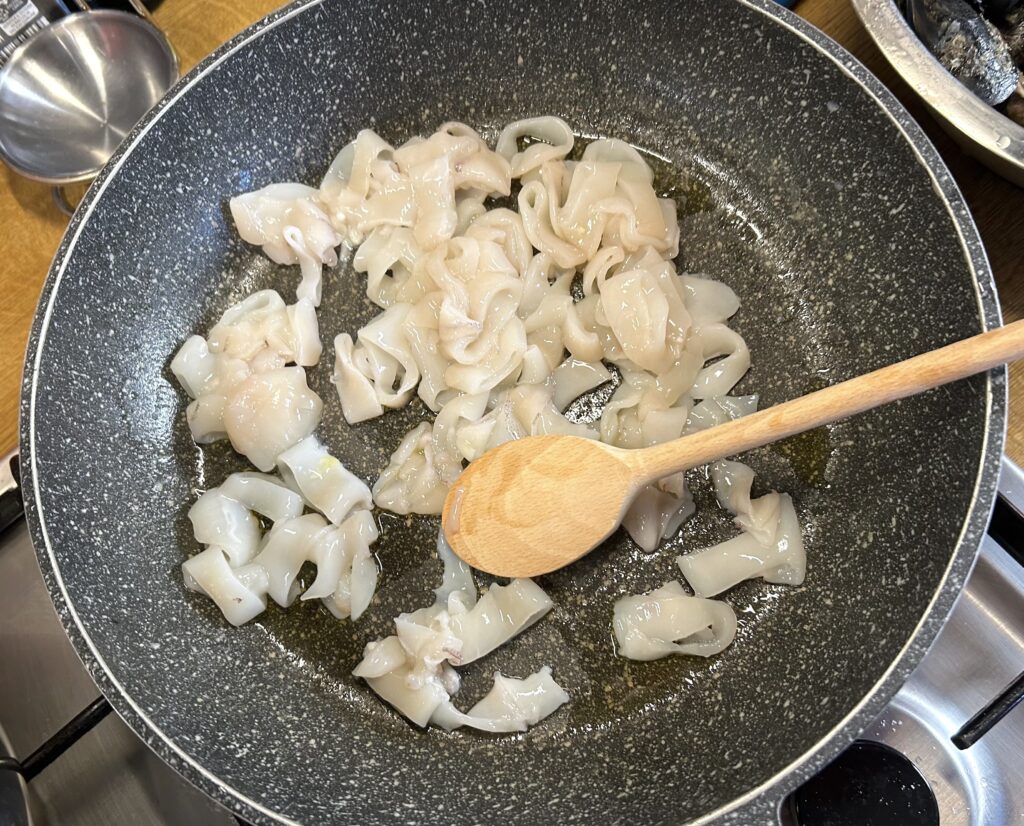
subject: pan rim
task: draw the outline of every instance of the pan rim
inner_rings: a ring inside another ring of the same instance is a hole
[[[180,774],[211,797],[253,823],[298,824],[293,820],[259,803],[214,774],[164,732],[127,691],[95,645],[66,588],[48,533],[37,477],[35,403],[40,365],[51,315],[62,277],[80,236],[105,189],[142,138],[189,88],[242,48],[285,21],[322,4],[325,0],[295,0],[229,40],[178,81],[127,137],[94,182],[67,229],[44,282],[29,339],[22,387],[20,435],[26,517],[38,562],[56,610],[78,656],[114,709],[142,740]],[[908,641],[871,689],[831,730],[800,756],[758,786],[690,822],[696,824],[778,822],[778,808],[787,795],[846,747],[884,707],[916,666],[942,626],[973,564],[994,502],[1005,435],[1007,396],[1006,367],[990,371],[986,383],[986,422],[970,506],[946,570]],[[888,117],[915,154],[952,221],[973,281],[981,327],[987,330],[1002,323],[993,277],[977,228],[959,189],[931,141],[891,92],[854,57],[819,30],[769,0],[735,0],[773,23],[781,26],[834,63]]]

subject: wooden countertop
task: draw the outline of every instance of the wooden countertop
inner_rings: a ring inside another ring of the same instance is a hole
[[[1006,321],[1024,318],[1024,191],[1004,181],[962,153],[937,125],[869,40],[846,0],[802,0],[795,10],[848,49],[892,89],[933,140],[955,176],[973,212],[995,272]],[[0,259],[4,262],[0,278],[0,455],[16,445],[19,393],[25,343],[41,285],[67,220],[52,204],[48,187],[23,179],[0,165]],[[180,57],[184,73],[212,49],[238,31],[280,5],[279,0],[164,0],[153,15],[173,43]],[[1007,451],[1016,462],[1024,464],[1024,362],[1011,369],[1011,407]]]

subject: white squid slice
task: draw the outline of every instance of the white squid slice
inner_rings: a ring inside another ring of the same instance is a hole
[[[334,524],[341,524],[352,510],[372,508],[372,500],[369,488],[357,477],[345,468],[339,460],[330,454],[314,435],[307,437],[280,454],[277,458],[278,467],[284,481],[294,490],[301,494],[311,506],[322,513]]]
[[[450,612],[457,605],[464,610],[471,608],[477,601],[477,590],[472,575],[472,569],[456,555],[441,530],[439,531],[436,545],[437,553],[443,564],[442,584],[435,590],[436,604],[446,607]]]
[[[371,382],[367,377],[371,370],[364,348],[356,352],[351,336],[343,332],[335,338],[335,366],[332,380],[336,387],[346,421],[351,425],[382,415],[384,409]]]
[[[366,678],[380,677],[403,666],[406,662],[407,656],[405,650],[397,636],[392,635],[381,640],[373,641],[365,646],[362,660],[352,672],[354,676]]]
[[[442,702],[434,711],[430,722],[450,731],[463,725],[494,733],[521,732],[538,723],[569,701],[569,694],[552,678],[550,667],[546,667],[524,679],[507,677],[498,672],[494,672],[494,682],[492,690],[466,713],[462,713],[449,701]]]
[[[209,547],[183,563],[182,570],[186,586],[191,590],[205,594],[213,601],[232,625],[239,626],[249,621],[264,611],[267,603],[264,584],[259,582],[262,570],[259,566],[248,565],[233,570],[224,551],[217,547]],[[258,582],[256,589],[250,586],[254,579]]]
[[[806,566],[806,558],[799,524],[791,498],[786,494],[771,493],[761,499],[771,497],[778,505],[778,517],[775,531],[771,543],[762,543],[754,533],[745,531],[738,536],[714,546],[677,557],[677,563],[686,579],[699,597],[710,597],[722,593],[742,581],[758,577],[772,583],[798,585],[803,582]]]
[[[245,505],[223,494],[221,490],[217,488],[204,492],[189,510],[188,514],[196,540],[202,544],[221,548],[234,567],[250,561],[256,553],[261,537],[259,522]]]
[[[553,606],[551,599],[530,579],[517,579],[504,586],[494,585],[483,594],[473,608],[464,613],[456,614],[451,617],[452,633],[462,641],[461,662],[456,664],[467,664],[493,651],[542,618]]]
[[[752,469],[742,463],[733,461],[720,461],[711,466],[711,475],[719,504],[734,514],[736,524],[744,531],[751,534],[761,545],[769,545],[773,543],[779,525],[781,501],[778,495],[770,494],[753,500],[750,494],[755,473]]]
[[[197,399],[212,388],[216,379],[216,356],[210,352],[207,342],[202,336],[194,335],[188,338],[175,355],[170,364],[170,369],[182,387],[192,399]]]
[[[307,386],[304,368],[295,366],[280,368],[251,376],[232,389],[224,410],[224,427],[234,449],[248,458],[256,467],[265,472],[273,469],[280,454],[311,434],[319,423],[323,405],[318,395]]]
[[[520,579],[503,586],[494,585],[478,600],[471,570],[457,558],[440,532],[436,548],[445,568],[441,584],[435,591],[436,599],[434,605],[401,615],[395,621],[396,634],[366,646],[362,660],[352,674],[364,678],[374,691],[417,725],[424,726],[430,722],[450,729],[464,724],[492,732],[521,731],[551,713],[569,698],[554,682],[547,667],[523,681],[495,675],[495,688],[465,716],[447,700],[459,690],[459,676],[451,665],[461,665],[482,657],[537,621],[553,606],[550,599],[532,580]]]
[[[422,422],[406,434],[372,488],[374,501],[380,507],[398,514],[418,513],[423,514],[440,514],[449,488],[439,476],[434,457],[432,425],[427,422]]]
[[[647,594],[623,597],[615,603],[613,624],[619,655],[630,659],[647,661],[673,654],[708,656],[719,653],[731,643],[735,637],[737,622],[733,609],[726,603],[687,595],[678,581],[672,581]]]
[[[319,327],[314,303],[307,298],[300,298],[296,303],[285,308],[292,329],[293,339],[292,355],[296,364],[305,367],[315,366],[319,361],[322,351],[322,346],[319,334]]]
[[[695,326],[699,327],[717,323],[723,323],[738,311],[741,302],[735,292],[727,285],[719,281],[690,275],[682,275],[681,277],[686,298],[686,305]]]
[[[409,681],[410,669],[409,664],[404,664],[395,669],[375,677],[364,677],[372,690],[409,720],[421,727],[426,727],[437,708],[443,703],[448,702],[449,695],[440,677],[423,680]]]
[[[301,264],[303,279],[297,291],[298,298],[306,298],[318,305],[320,298],[320,278],[322,265],[335,266],[338,260],[336,248],[342,241],[324,210],[318,191],[300,184],[272,184],[261,189],[239,195],[230,199],[229,208],[240,236],[250,243],[261,246],[268,258],[279,264]]]
[[[758,401],[758,395],[749,395],[745,396],[722,396],[705,399],[692,407],[688,415],[684,433],[689,434],[722,424],[731,420],[756,412]]]
[[[328,523],[318,514],[308,514],[301,517],[277,523],[268,534],[254,563],[263,566],[268,576],[268,594],[282,607],[289,607],[298,596],[300,588],[296,578],[303,563],[312,558],[318,537]]]
[[[276,477],[266,474],[251,472],[241,472],[230,474],[217,489],[221,494],[240,503],[248,509],[257,513],[274,522],[297,517],[302,514],[304,506],[302,497]]]
[[[227,438],[223,418],[223,414],[227,399],[222,393],[207,393],[190,403],[186,410],[186,417],[193,440],[198,444],[207,444]]]
[[[571,151],[574,141],[574,136],[570,127],[562,119],[552,116],[544,116],[515,121],[505,126],[499,136],[496,151],[510,163],[513,178],[518,178],[538,168],[546,162],[562,159]],[[531,138],[536,141],[522,151],[518,150],[518,140],[525,137]]]
[[[370,547],[379,537],[378,526],[370,510],[356,510],[333,532],[340,540],[344,560],[341,564],[341,576],[334,584],[333,593],[323,593],[332,586],[326,575],[322,581],[320,575],[304,595],[303,599],[322,597],[325,605],[339,619],[350,617],[354,620],[358,619],[367,608],[376,590],[378,571],[376,561]]]
[[[611,380],[611,372],[600,362],[585,362],[570,356],[552,372],[553,389],[552,400],[557,410],[563,412],[577,398]]]

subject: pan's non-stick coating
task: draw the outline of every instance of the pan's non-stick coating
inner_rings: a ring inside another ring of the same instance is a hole
[[[682,233],[680,267],[728,282],[744,301],[732,324],[749,342],[754,366],[741,387],[768,405],[970,334],[998,319],[987,267],[962,203],[928,143],[859,67],[786,27],[764,8],[733,2],[492,2],[383,5],[371,0],[336,1],[291,12],[187,81],[95,187],[58,256],[32,337],[23,428],[31,523],[49,583],[80,652],[120,711],[184,774],[257,821],[278,816],[305,823],[682,822],[728,807],[819,749],[814,765],[845,742],[898,684],[934,633],[969,565],[990,500],[1003,417],[1001,375],[976,378],[752,454],[758,488],[791,492],[804,528],[809,575],[801,588],[746,583],[725,595],[740,617],[736,643],[719,657],[638,663],[614,657],[609,623],[614,599],[678,578],[674,555],[717,541],[734,531],[699,472],[690,473],[699,513],[663,548],[647,556],[621,536],[571,569],[540,580],[557,605],[548,618],[506,648],[466,670],[463,708],[481,695],[494,669],[522,677],[548,663],[573,700],[525,736],[417,731],[349,675],[366,641],[388,632],[393,615],[430,603],[440,568],[432,553],[437,521],[380,515],[380,596],[360,623],[339,622],[313,605],[273,609],[245,628],[228,628],[210,601],[184,590],[179,563],[196,549],[185,514],[193,495],[244,465],[223,443],[201,450],[191,442],[167,363],[182,341],[254,289],[274,286],[290,299],[298,272],[274,266],[234,236],[226,210],[227,196],[278,181],[317,182],[335,152],[366,126],[396,143],[458,118],[493,134],[507,120],[552,112],[581,134],[623,137],[672,164],[663,184],[679,196]],[[346,426],[329,379],[335,334],[354,331],[377,311],[364,298],[364,280],[345,263],[326,274],[320,321],[326,354],[309,381],[326,401],[321,437],[361,477],[372,481],[405,430],[426,415],[419,403],[356,427]],[[742,823],[769,816],[781,785],[731,815]]]

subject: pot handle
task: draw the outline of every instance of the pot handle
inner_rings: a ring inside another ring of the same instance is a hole
[[[70,217],[74,215],[75,209],[71,204],[63,187],[58,185],[51,187],[51,192],[53,203],[61,212]]]
[[[4,456],[0,468],[0,531],[4,530],[20,518],[23,513],[23,507],[20,486],[20,477],[19,458],[16,450]]]

